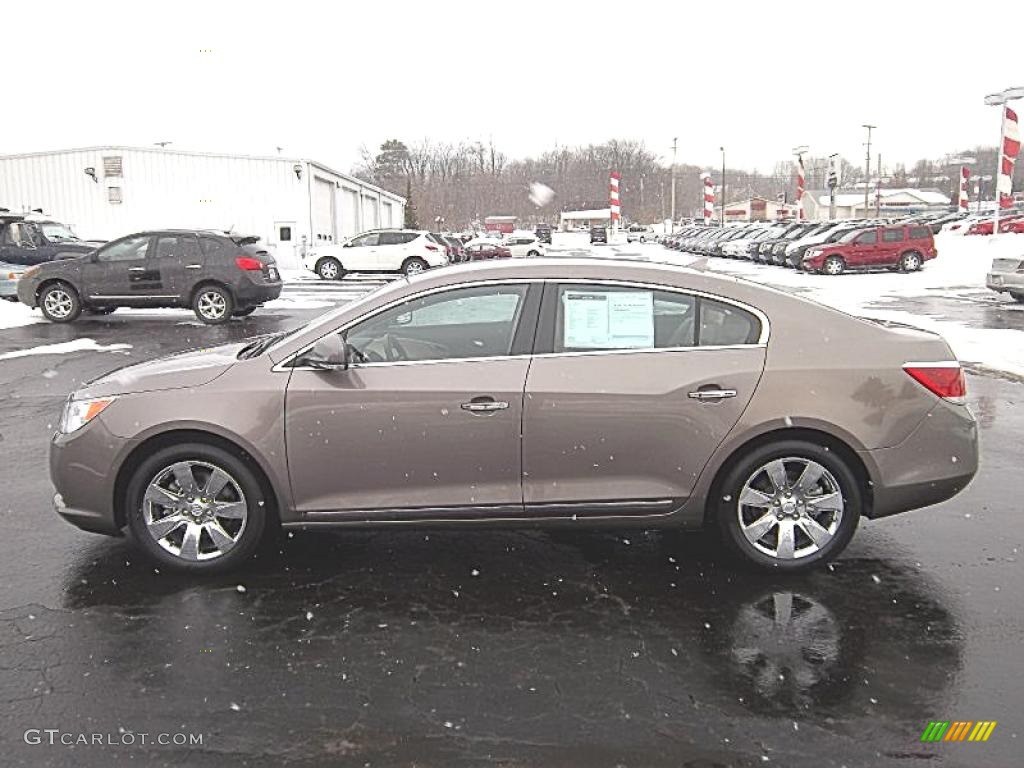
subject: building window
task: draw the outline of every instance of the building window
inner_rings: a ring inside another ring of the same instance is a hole
[[[292,238],[292,230],[290,226],[281,226],[279,229],[279,242],[290,242]]]
[[[113,177],[123,177],[122,156],[109,156],[103,158],[104,177],[108,178]]]
[[[122,193],[122,187],[113,186],[108,188],[108,202],[111,204],[120,204],[123,202]]]

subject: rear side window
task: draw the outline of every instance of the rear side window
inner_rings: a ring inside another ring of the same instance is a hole
[[[761,331],[760,321],[750,312],[726,303],[682,293],[625,286],[581,285],[559,285],[552,351],[561,352],[666,349],[683,347],[752,344],[757,342]]]
[[[883,242],[889,243],[898,242],[902,242],[904,238],[904,232],[902,228],[897,229],[887,229],[883,231]]]
[[[203,254],[209,259],[227,258],[229,255],[234,253],[237,249],[225,239],[209,236],[200,236],[200,242]]]
[[[173,258],[185,261],[196,261],[200,259],[199,245],[195,236],[191,235],[181,235],[177,236],[162,236],[158,238],[155,253],[157,259]]]
[[[379,235],[378,245],[396,245],[406,243],[403,233],[395,232],[381,232]]]
[[[930,227],[924,226],[920,226],[916,227],[912,227],[909,231],[909,235],[911,239],[926,239],[932,236],[932,233]]]

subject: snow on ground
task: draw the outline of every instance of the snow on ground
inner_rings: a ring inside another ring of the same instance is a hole
[[[100,345],[95,340],[88,338],[81,338],[70,341],[39,346],[0,354],[0,360],[4,360],[28,356],[65,354],[86,351],[109,352],[129,350],[133,347],[129,344],[120,344]]]
[[[10,302],[5,300],[0,302],[0,330],[23,326],[43,321],[41,315],[20,302]]]
[[[1024,235],[1007,234],[996,237],[969,237],[941,234],[935,238],[939,256],[917,273],[907,274],[888,272],[847,274],[836,277],[803,273],[779,267],[721,258],[706,259],[669,250],[657,244],[590,245],[588,235],[580,233],[560,233],[549,253],[554,256],[588,255],[609,258],[637,258],[653,262],[669,263],[725,273],[798,294],[856,316],[897,321],[939,333],[945,338],[959,359],[998,371],[1024,376],[1024,332],[1011,329],[976,328],[946,317],[925,315],[883,306],[906,298],[926,296],[954,299],[973,296],[977,300],[1000,300],[985,285],[985,278],[994,257],[1024,257]],[[1024,309],[1007,298],[1004,306],[1009,310]]]

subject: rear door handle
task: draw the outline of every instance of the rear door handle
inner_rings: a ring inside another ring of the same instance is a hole
[[[462,409],[473,413],[488,413],[508,409],[509,403],[505,401],[496,401],[492,398],[488,397],[477,397],[468,402],[460,404]]]
[[[143,272],[145,271],[145,267],[129,267],[127,271],[135,273]]]
[[[189,264],[184,268],[189,269],[201,269],[203,265],[197,264]]]
[[[702,389],[688,393],[688,398],[704,401],[716,401],[736,397],[738,392],[734,389]]]

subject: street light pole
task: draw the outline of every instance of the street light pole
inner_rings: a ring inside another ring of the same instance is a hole
[[[677,138],[674,138],[672,148],[673,156],[672,156],[671,179],[671,217],[670,232],[674,234],[674,230],[676,219],[676,166],[677,144]]]
[[[868,216],[870,182],[871,178],[870,171],[871,147],[871,142],[872,130],[878,126],[867,124],[861,126],[867,129],[866,155],[865,166],[865,183],[864,206],[864,216]]]
[[[839,181],[838,174],[836,170],[836,159],[839,153],[834,153],[829,156],[828,182],[829,190],[829,221],[834,221],[836,213],[836,201],[835,199],[836,191]]]
[[[726,169],[725,153],[724,146],[720,146],[720,151],[722,156],[721,183],[721,191],[720,226],[724,226],[725,215],[726,197],[727,190],[725,177]]]

